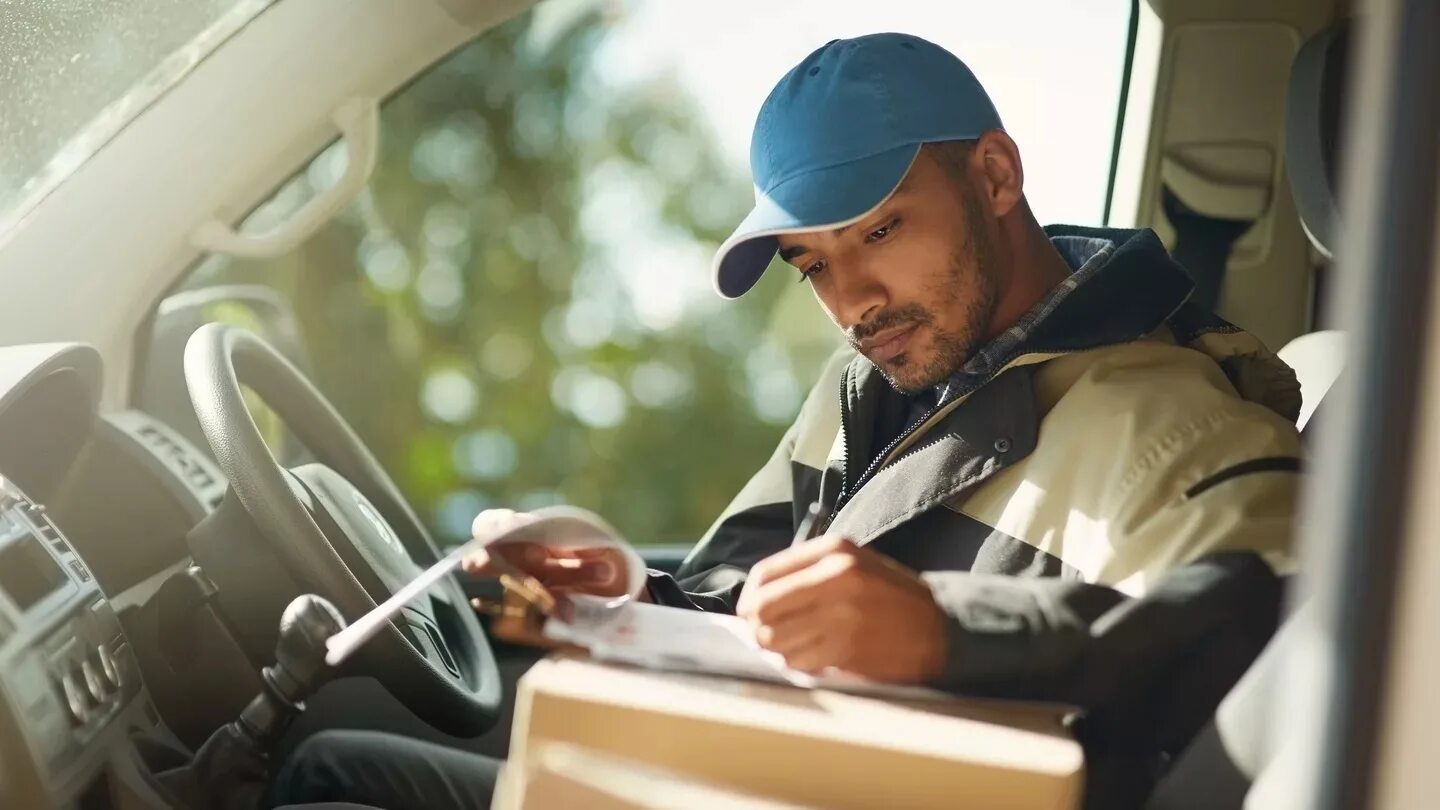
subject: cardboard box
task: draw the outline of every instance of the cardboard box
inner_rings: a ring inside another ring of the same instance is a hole
[[[1079,806],[1083,775],[1082,749],[1064,730],[1061,712],[1054,707],[967,700],[899,701],[711,677],[645,671],[594,663],[574,657],[556,657],[540,663],[521,680],[507,778],[495,808],[545,807],[526,798],[527,791],[566,776],[546,748],[558,743],[599,757],[626,761],[667,774],[667,778],[793,805],[841,808],[1006,808],[1010,810],[1068,810]],[[655,790],[665,791],[665,780],[655,779]]]
[[[807,806],[765,798],[738,790],[700,781],[689,776],[564,743],[549,742],[532,745],[527,752],[523,774],[512,764],[507,764],[492,808],[511,810],[553,810],[557,808],[584,808],[588,810],[668,810],[678,807],[712,810],[806,810]]]

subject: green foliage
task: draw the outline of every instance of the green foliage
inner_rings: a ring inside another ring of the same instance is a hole
[[[381,157],[368,194],[294,255],[270,262],[213,261],[201,266],[187,287],[243,282],[273,285],[291,301],[299,318],[313,377],[366,441],[442,540],[459,540],[476,510],[492,505],[524,509],[561,500],[597,510],[636,542],[693,542],[773,448],[831,342],[816,337],[811,303],[799,310],[782,293],[792,274],[771,272],[759,290],[741,301],[690,308],[674,323],[656,329],[637,313],[619,276],[625,259],[587,235],[581,211],[593,179],[623,173],[657,205],[660,232],[630,237],[680,239],[711,252],[749,205],[748,183],[722,163],[688,98],[665,83],[618,92],[599,81],[592,68],[605,23],[592,15],[540,46],[527,35],[528,16],[510,22],[457,52],[385,103]],[[286,214],[338,169],[333,148],[253,216],[249,226]],[[703,261],[665,268],[676,276],[709,272]]]

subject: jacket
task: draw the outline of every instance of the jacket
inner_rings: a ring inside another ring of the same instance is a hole
[[[1123,725],[1146,715],[1141,695],[1177,687],[1185,658],[1210,645],[1234,647],[1234,661],[1215,670],[1195,700],[1195,713],[1224,692],[1268,637],[1279,610],[1281,577],[1290,571],[1301,449],[1294,423],[1301,401],[1294,374],[1254,337],[1186,302],[1195,286],[1152,232],[1050,226],[1051,240],[1084,239],[1109,245],[1111,258],[1049,312],[976,388],[947,400],[907,428],[908,398],[891,388],[867,359],[845,350],[831,360],[768,462],[748,482],[687,558],[675,579],[652,573],[650,592],[662,604],[731,613],[750,566],[789,545],[797,524],[812,501],[820,501],[829,532],[842,534],[921,572],[948,618],[949,661],[934,686],[968,693],[1071,701]]]

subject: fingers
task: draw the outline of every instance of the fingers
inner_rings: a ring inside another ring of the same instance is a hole
[[[819,672],[827,667],[840,666],[857,616],[854,594],[861,576],[861,560],[854,546],[840,538],[826,538],[805,554],[775,555],[760,578],[748,580],[742,607],[737,611],[751,622],[757,643],[763,648],[781,655],[789,667],[806,672]]]
[[[599,592],[619,586],[622,590],[627,582],[620,564],[611,556],[578,556],[565,549],[552,549],[533,543],[500,543],[477,551],[463,560],[463,568],[466,573],[474,575],[494,575],[514,572],[507,569],[514,568],[535,578],[548,587],[567,588]]]
[[[625,581],[618,575],[619,567],[607,558],[588,559],[567,555],[554,554],[530,569],[531,573],[548,587],[577,590],[592,593],[604,593],[615,588],[618,583],[623,592]]]
[[[763,648],[781,655],[790,667],[807,671],[817,671],[826,667],[844,667],[854,651],[854,640],[862,619],[860,606],[852,601],[830,601],[804,612],[792,614],[777,622],[756,626],[755,639]]]
[[[534,544],[511,544],[508,549],[493,545],[472,552],[462,561],[462,569],[469,574],[497,574],[490,562],[490,554],[499,554],[505,557],[505,561],[529,573],[528,566],[532,560],[537,563],[543,559],[543,552],[531,551],[525,548]],[[472,522],[472,536],[476,538],[496,537],[512,529],[536,521],[533,515],[502,508],[481,511]],[[515,547],[522,547],[521,551],[514,551]]]
[[[469,603],[476,612],[495,618],[511,615],[502,601],[477,598],[472,598]],[[568,622],[573,620],[575,610],[573,602],[563,595],[555,595],[553,603],[549,609],[549,614]]]
[[[858,568],[858,560],[851,554],[833,553],[816,561],[809,566],[777,580],[764,584],[755,590],[741,615],[756,625],[775,625],[794,615],[807,613],[846,597],[847,576]]]
[[[755,629],[755,639],[762,648],[788,658],[820,642],[825,637],[825,628],[817,622],[793,623],[782,625],[762,625]]]
[[[533,519],[528,515],[508,509],[489,509],[479,513],[472,522],[472,536],[477,538],[497,535],[516,525],[520,525]],[[467,555],[462,563],[462,569],[469,574],[487,574],[494,573],[490,565],[491,548],[481,548]],[[507,561],[524,569],[524,559],[508,552],[502,552]]]
[[[580,563],[588,574],[588,586],[596,593],[625,592],[629,585],[629,561],[619,549],[607,547],[581,547],[556,550],[563,556],[573,557],[569,564]]]
[[[535,515],[507,509],[489,509],[478,514],[472,522],[473,537],[495,541],[468,554],[462,561],[462,570],[469,575],[490,576],[505,574],[530,576],[556,593],[575,592],[610,597],[624,596],[628,593],[632,574],[627,557],[621,550],[605,545],[590,547],[554,547],[538,542],[531,542],[524,532],[506,537],[507,533],[538,520]]]
[[[823,607],[809,613],[794,617],[777,625],[764,625],[757,629],[756,637],[763,647],[781,656],[789,668],[809,673],[818,673],[830,667],[844,668],[853,645],[850,642],[852,628],[845,625],[842,618],[833,608]]]
[[[549,588],[560,592],[573,591],[606,596],[619,596],[627,593],[629,582],[626,557],[618,549],[604,547],[550,547],[539,543],[515,540],[505,541],[501,540],[471,553],[461,562],[464,572],[471,575],[491,576],[519,571],[534,578]],[[479,513],[471,524],[474,537],[497,537],[514,528],[534,522],[537,518],[533,515],[506,509],[492,509]]]
[[[526,543],[511,543],[494,545],[475,550],[466,556],[462,563],[463,570],[470,574],[490,574],[501,573],[497,569],[503,566],[493,562],[491,557],[504,557],[501,561],[530,574],[530,569],[543,563],[546,556],[544,549],[534,544]]]
[[[736,611],[750,622],[758,645],[783,657],[788,668],[815,674],[831,668],[843,670],[874,669],[872,658],[884,658],[890,646],[890,631],[904,629],[874,616],[905,591],[893,582],[905,571],[899,566],[886,567],[885,558],[836,536],[813,542],[810,548],[802,547],[773,556],[757,566],[749,579]]]
[[[819,674],[830,668],[845,670],[850,668],[843,652],[848,648],[843,642],[833,637],[821,637],[814,643],[784,656],[787,667],[810,674]]]
[[[484,549],[480,549],[467,554],[462,561],[462,569],[466,574],[476,575],[484,573],[488,573],[487,568],[489,561],[489,555]]]
[[[472,522],[472,537],[482,537],[502,533],[516,526],[531,523],[537,519],[533,515],[508,509],[489,509],[479,513]]]
[[[828,535],[780,552],[757,563],[750,571],[740,597],[737,601],[736,614],[745,616],[750,614],[755,594],[768,584],[808,567],[825,556],[836,552],[855,548],[850,541],[838,535]]]

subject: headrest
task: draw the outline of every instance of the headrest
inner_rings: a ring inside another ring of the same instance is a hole
[[[1351,22],[1346,20],[1324,29],[1304,44],[1294,60],[1287,96],[1286,153],[1289,179],[1301,221],[1313,245],[1327,257],[1332,257],[1340,228],[1338,179],[1344,121],[1344,91],[1346,86]]]

